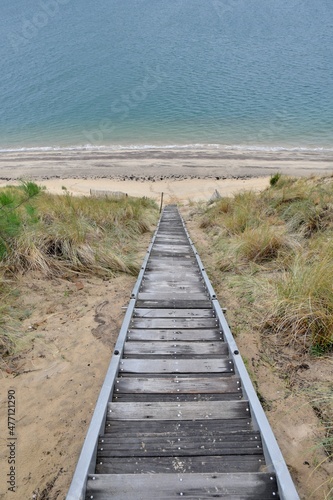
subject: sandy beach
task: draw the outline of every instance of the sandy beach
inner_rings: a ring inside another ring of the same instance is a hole
[[[132,196],[149,196],[159,201],[162,191],[166,202],[178,200],[184,202],[189,201],[209,200],[216,188],[224,197],[245,189],[261,190],[267,186],[269,176],[277,172],[294,176],[321,175],[329,175],[333,173],[333,157],[331,153],[319,151],[261,151],[216,149],[212,148],[184,149],[151,149],[143,150],[111,150],[104,149],[99,151],[85,150],[65,150],[8,152],[0,154],[0,186],[22,179],[29,179],[41,182],[51,193],[62,193],[65,187],[72,195],[89,195],[91,189],[98,190],[119,191]]]

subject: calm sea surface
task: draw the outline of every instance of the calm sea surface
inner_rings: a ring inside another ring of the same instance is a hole
[[[102,147],[195,146],[199,144],[223,148],[276,148],[333,149],[333,0],[24,0],[4,0],[1,7],[0,58],[0,150],[25,148]]]

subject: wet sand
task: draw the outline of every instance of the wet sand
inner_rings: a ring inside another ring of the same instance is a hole
[[[268,176],[277,172],[295,176],[303,176],[311,174],[324,175],[333,174],[333,153],[328,151],[292,151],[288,150],[274,151],[261,151],[216,149],[212,148],[182,149],[157,149],[135,149],[109,150],[105,149],[96,151],[90,150],[65,150],[8,152],[0,154],[0,179],[9,180],[22,178],[37,179],[62,178],[100,178],[153,180],[191,178],[240,178]]]
[[[66,190],[73,195],[90,195],[90,190],[126,193],[132,196],[148,196],[159,200],[163,191],[165,203],[178,200],[183,202],[209,200],[216,188],[222,196],[232,195],[242,190],[262,190],[268,185],[269,176],[278,172],[292,176],[333,175],[333,157],[330,152],[314,151],[250,151],[207,148],[187,149],[151,149],[141,150],[124,149],[120,150],[63,150],[9,152],[0,154],[0,186],[22,179],[36,180],[53,193],[60,193]]]

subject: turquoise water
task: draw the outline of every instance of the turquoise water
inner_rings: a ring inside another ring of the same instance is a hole
[[[173,146],[194,147],[199,144],[225,148],[264,148],[333,149],[333,3],[328,0],[186,0],[17,0],[2,6],[0,45],[0,149],[75,147],[79,148]]]

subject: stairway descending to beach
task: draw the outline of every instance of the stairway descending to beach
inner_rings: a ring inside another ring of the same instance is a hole
[[[217,298],[176,206],[167,206],[164,210],[133,291],[106,378],[104,382],[66,500],[105,499],[130,500],[176,499],[183,496],[192,499],[224,498],[229,499],[269,499],[294,500],[299,498],[271,429],[254,390]]]

